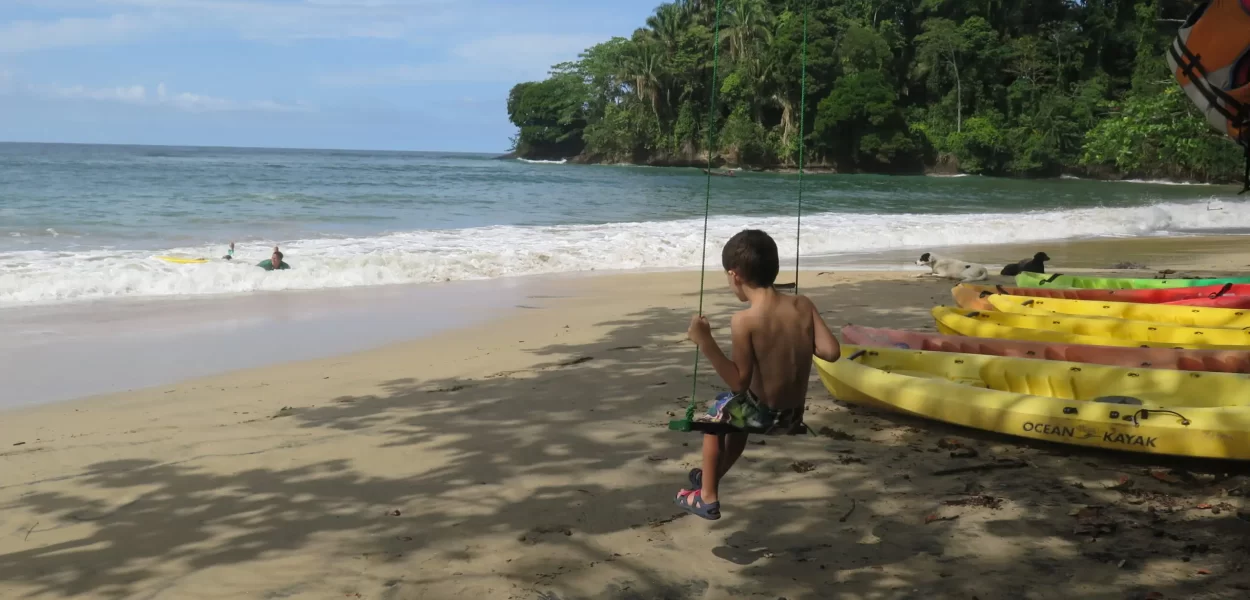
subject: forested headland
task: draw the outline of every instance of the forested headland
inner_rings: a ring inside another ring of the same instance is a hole
[[[506,109],[517,128],[513,152],[529,159],[571,159],[576,162],[706,166],[710,126],[714,164],[764,169],[796,167],[802,143],[806,167],[842,172],[909,173],[936,171],[1023,177],[1068,175],[1217,181],[1237,179],[1244,158],[1238,145],[1209,128],[1175,82],[1163,57],[1175,31],[1198,3],[1178,0],[722,0],[719,37],[715,32],[716,0],[681,0],[661,5],[630,38],[613,38],[585,50],[577,61],[555,65],[545,81],[519,83],[511,91]],[[804,12],[807,16],[807,76],[805,102],[801,82]],[[714,47],[717,53],[715,113],[711,112]]]

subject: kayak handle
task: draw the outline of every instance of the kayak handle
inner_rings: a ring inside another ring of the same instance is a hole
[[[1139,425],[1139,414],[1140,416],[1140,420],[1148,420],[1150,413],[1167,414],[1173,415],[1181,419],[1181,425],[1186,426],[1191,425],[1191,421],[1176,411],[1160,409],[1140,409],[1132,415],[1132,421],[1135,427]]]

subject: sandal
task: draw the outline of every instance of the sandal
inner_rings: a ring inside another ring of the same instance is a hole
[[[701,468],[692,468],[688,474],[688,479],[691,484],[691,490],[700,490],[702,487],[703,472]]]
[[[702,499],[700,490],[682,490],[677,495],[674,502],[681,508],[686,511],[708,520],[716,520],[720,518],[719,502],[708,503],[704,503]]]

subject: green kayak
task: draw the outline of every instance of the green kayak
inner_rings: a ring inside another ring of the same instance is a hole
[[[1027,272],[1018,274],[1015,279],[1017,286],[1026,287],[1076,288],[1081,289],[1154,289],[1209,286],[1227,284],[1250,284],[1250,277],[1236,277],[1193,279],[1170,279],[1095,277],[1078,276],[1058,274],[1040,274]]]

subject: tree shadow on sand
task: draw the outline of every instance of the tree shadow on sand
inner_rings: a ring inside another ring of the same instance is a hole
[[[1165,461],[1043,444],[841,405],[813,378],[809,421],[823,436],[756,439],[725,484],[725,519],[711,523],[681,513],[671,501],[697,457],[699,436],[668,431],[665,424],[684,410],[691,391],[692,346],[680,339],[690,311],[654,308],[605,324],[605,335],[589,344],[551,344],[532,351],[544,360],[535,367],[472,379],[400,379],[384,383],[385,394],[351,397],[286,399],[292,407],[264,424],[274,435],[273,453],[348,435],[362,451],[282,468],[241,455],[229,471],[204,467],[193,457],[99,461],[74,477],[75,491],[46,490],[36,481],[10,505],[38,515],[28,549],[0,555],[0,579],[32,596],[181,597],[180,577],[226,566],[237,572],[332,541],[351,569],[331,564],[318,576],[270,571],[238,597],[334,596],[391,597],[578,598],[1006,598],[1243,597],[1250,580],[1243,572],[1245,523],[1234,506],[1250,482],[1230,465],[1169,461],[1171,481],[1150,476],[1149,468]],[[807,289],[833,324],[931,328],[927,307],[946,300],[946,283],[885,281]],[[1023,467],[936,476],[940,469],[999,460],[1019,461]],[[888,293],[924,309],[884,311],[857,300]],[[411,463],[401,475],[379,472],[372,463]],[[718,382],[700,375],[699,396],[711,397]],[[715,312],[730,306],[721,295],[710,305]]]

